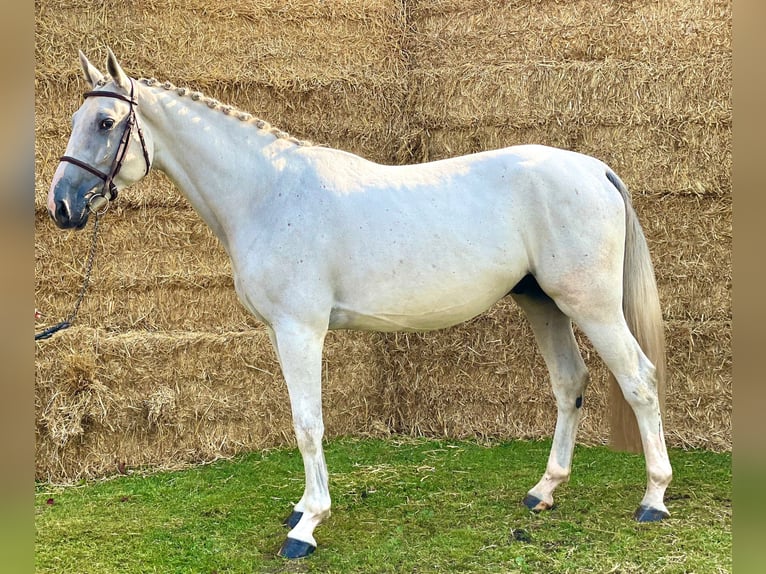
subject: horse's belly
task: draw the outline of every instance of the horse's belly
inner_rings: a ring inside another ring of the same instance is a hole
[[[401,227],[407,231],[397,234],[387,234],[385,228],[369,235],[373,240],[353,242],[354,249],[339,251],[338,263],[334,266],[335,300],[330,320],[330,328],[390,331],[417,331],[444,328],[466,321],[480,314],[509,292],[528,270],[528,262],[523,243],[504,222],[493,221],[490,213],[474,218],[466,217],[468,221],[483,221],[484,225],[467,225],[456,217],[429,222],[425,216],[416,223]]]
[[[343,329],[385,331],[425,331],[449,327],[466,321],[482,313],[508,293],[514,284],[512,280],[499,282],[490,288],[477,289],[475,285],[458,290],[450,295],[441,290],[438,294],[420,291],[414,292],[402,292],[397,296],[389,292],[376,301],[368,297],[358,303],[340,302],[331,310],[330,329]]]

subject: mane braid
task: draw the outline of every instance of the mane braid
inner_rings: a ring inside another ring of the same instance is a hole
[[[249,113],[238,109],[232,106],[224,104],[213,98],[206,96],[200,92],[184,87],[178,87],[169,82],[160,82],[155,78],[141,78],[137,81],[147,86],[157,86],[169,91],[173,91],[178,95],[182,97],[188,97],[195,101],[199,101],[205,104],[210,108],[220,111],[226,115],[231,115],[244,122],[251,123],[259,130],[265,131],[279,139],[283,139],[299,146],[312,146],[316,144],[307,140],[302,140],[295,137],[284,131],[273,126],[268,122],[256,117]]]

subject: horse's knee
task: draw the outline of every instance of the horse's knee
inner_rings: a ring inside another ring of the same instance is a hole
[[[321,443],[324,433],[324,426],[322,422],[314,420],[313,421],[297,419],[293,425],[298,446],[301,452],[310,451],[315,451]]]

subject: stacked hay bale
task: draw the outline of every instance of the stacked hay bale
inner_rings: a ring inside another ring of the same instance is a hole
[[[410,163],[525,142],[548,143],[595,155],[611,164],[631,188],[653,252],[668,329],[670,372],[667,424],[670,444],[716,448],[731,446],[730,244],[731,72],[730,3],[718,1],[661,3],[529,2],[360,0],[224,2],[195,0],[140,3],[106,2],[97,11],[85,0],[36,2],[36,304],[47,324],[67,314],[79,287],[90,234],[55,231],[44,210],[47,187],[68,139],[71,117],[85,88],[75,53],[81,48],[95,64],[103,61],[109,44],[129,73],[186,85],[259,116],[297,136],[351,151],[383,163]],[[292,441],[287,395],[264,329],[237,303],[226,254],[180,193],[160,174],[124,192],[104,220],[93,281],[76,326],[37,346],[37,476],[57,481],[108,473],[124,466],[171,466]],[[329,436],[399,432],[471,437],[530,438],[550,435],[556,416],[544,366],[536,353],[529,328],[510,301],[502,301],[487,314],[455,329],[425,334],[330,333],[326,344],[324,376],[326,423]],[[592,443],[606,440],[604,370],[583,339],[584,354],[594,377],[580,438]]]
[[[580,151],[608,162],[629,186],[653,254],[666,322],[669,374],[666,431],[672,444],[727,448],[731,442],[731,380],[731,5],[729,1],[623,2],[492,2],[481,0],[420,0],[412,5],[412,35],[408,40],[413,60],[406,108],[411,123],[396,157],[402,162],[431,160],[523,143],[541,143]],[[500,321],[477,320],[481,330],[490,328],[502,345],[496,349],[483,343],[463,361],[443,361],[441,373],[433,374],[426,358],[440,335],[410,335],[397,338],[408,367],[392,377],[399,387],[394,391],[402,428],[471,436],[485,432],[516,435],[518,429],[486,419],[535,420],[523,426],[531,436],[553,431],[553,420],[539,415],[554,408],[546,373],[538,361],[532,375],[522,371],[535,361],[526,327],[508,302],[501,302]],[[579,436],[586,441],[600,441],[607,435],[605,369],[599,360],[588,360],[593,384],[585,400],[590,404]],[[509,345],[522,346],[512,364],[521,371],[510,388],[502,355]],[[471,325],[459,328],[457,339],[469,342]],[[585,354],[593,354],[585,340]]]

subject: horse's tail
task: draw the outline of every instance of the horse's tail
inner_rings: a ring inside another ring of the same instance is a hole
[[[661,411],[664,415],[666,372],[666,354],[663,321],[655,275],[648,248],[644,234],[632,205],[629,191],[622,181],[612,172],[608,170],[607,177],[621,193],[626,206],[626,231],[623,276],[623,310],[628,326],[647,357],[655,366],[655,380]],[[610,446],[616,450],[641,453],[642,449],[640,435],[634,413],[624,397],[615,379],[610,372],[610,417],[611,433]]]

